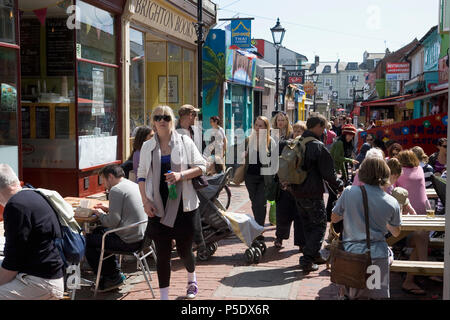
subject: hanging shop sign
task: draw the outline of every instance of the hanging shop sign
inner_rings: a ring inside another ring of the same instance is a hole
[[[131,19],[144,24],[165,33],[193,44],[195,44],[197,37],[194,26],[195,20],[190,19],[168,6],[166,1],[146,0],[133,0],[129,11],[133,13]]]
[[[410,80],[409,79],[410,67],[410,63],[387,63],[386,68],[386,81]]]
[[[251,46],[251,20],[245,19],[243,20],[232,20],[231,23],[231,46],[236,46],[240,48],[250,48]]]
[[[439,58],[438,71],[439,79],[438,81],[440,84],[448,82],[449,72],[449,67],[448,65],[449,57],[448,55],[444,57],[440,59]]]
[[[423,148],[426,154],[431,154],[437,150],[435,146],[438,139],[447,136],[448,117],[447,113],[440,114],[429,116],[407,121],[400,122],[386,126],[378,127],[360,133],[360,137],[364,138],[369,133],[375,134],[376,136],[384,141],[393,140],[402,145],[405,150],[413,147],[419,145]],[[364,139],[358,139],[361,142],[358,144],[362,145]]]
[[[313,82],[311,81],[307,81],[304,85],[304,90],[307,94],[312,95],[314,94],[315,90],[315,86]]]
[[[304,82],[305,74],[305,70],[287,70],[286,73],[288,84],[303,84]]]

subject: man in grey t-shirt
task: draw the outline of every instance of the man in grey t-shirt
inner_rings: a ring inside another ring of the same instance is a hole
[[[98,216],[101,223],[100,227],[96,228],[92,234],[88,234],[86,238],[86,257],[89,264],[96,273],[98,268],[103,233],[109,230],[127,226],[140,221],[148,219],[144,209],[138,185],[124,178],[125,175],[122,168],[117,165],[110,165],[103,168],[100,173],[109,192],[109,208],[100,204],[95,206],[97,210],[93,213]],[[147,222],[136,227],[115,232],[107,235],[105,239],[105,249],[120,251],[135,251],[140,247],[147,227]],[[116,288],[123,284],[125,278],[121,272],[115,256],[112,256],[103,262],[101,273],[102,275],[99,286],[99,292],[105,292]]]

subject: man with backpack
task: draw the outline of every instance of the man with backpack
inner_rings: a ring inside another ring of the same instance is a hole
[[[325,233],[327,224],[326,212],[323,197],[324,191],[324,185],[323,181],[327,182],[330,187],[337,192],[342,191],[343,187],[342,181],[338,179],[334,169],[333,159],[320,138],[323,134],[327,121],[322,115],[317,115],[307,119],[307,130],[302,134],[302,139],[308,139],[301,161],[301,169],[306,172],[306,178],[299,184],[288,184],[282,182],[283,186],[289,190],[296,199],[297,207],[300,213],[304,229],[306,243],[303,249],[303,256],[301,256],[299,262],[304,272],[314,271],[318,270],[318,264],[322,264],[326,261],[321,257],[319,252],[321,248]]]
[[[27,192],[23,191],[17,176],[9,165],[0,163],[0,204],[5,206],[4,213],[5,244],[4,251],[4,259],[0,268],[0,300],[39,300],[60,299],[64,296],[63,262],[59,251],[55,245],[55,240],[61,237],[61,231],[58,219],[49,203],[37,192]]]

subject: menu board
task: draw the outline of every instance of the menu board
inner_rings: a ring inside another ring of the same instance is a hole
[[[68,30],[66,23],[66,19],[46,19],[46,47],[47,69],[47,76],[71,76],[74,72],[74,49],[73,30]]]
[[[22,107],[21,109],[21,113],[22,133],[22,138],[30,138],[31,134],[30,123],[30,108],[28,107]]]
[[[38,19],[22,19],[20,26],[20,42],[21,50],[20,48],[21,60],[21,72],[22,76],[40,76],[40,32],[41,28],[40,23]]]
[[[50,108],[48,107],[36,107],[36,138],[41,139],[49,139],[50,137]]]
[[[70,120],[69,107],[56,107],[55,110],[55,138],[58,139],[67,139],[69,138],[70,130]]]

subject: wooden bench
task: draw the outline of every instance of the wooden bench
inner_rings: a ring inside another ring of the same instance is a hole
[[[390,271],[397,272],[405,272],[410,273],[415,275],[438,276],[442,276],[444,271],[444,262],[432,261],[421,261],[399,260],[394,260],[390,267]]]

